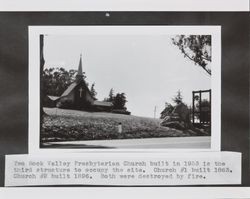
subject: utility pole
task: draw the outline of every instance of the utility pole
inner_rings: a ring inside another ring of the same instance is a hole
[[[154,109],[154,120],[156,118],[156,114],[157,106],[155,106]]]

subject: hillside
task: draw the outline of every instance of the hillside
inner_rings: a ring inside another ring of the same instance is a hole
[[[190,131],[185,132],[178,130],[160,126],[161,119],[157,119],[127,115],[109,113],[99,112],[87,112],[83,111],[69,110],[54,108],[44,108],[45,113],[44,120],[42,125],[41,134],[41,142],[54,141],[62,141],[85,140],[92,140],[115,139],[143,138],[162,137],[174,137],[195,136],[194,132]],[[118,124],[122,122],[122,133],[118,133]]]

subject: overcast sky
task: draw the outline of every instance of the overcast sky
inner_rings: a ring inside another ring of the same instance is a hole
[[[154,117],[154,108],[156,105],[156,116],[159,117],[161,112],[164,108],[166,102],[172,103],[173,96],[180,90],[183,96],[183,101],[190,106],[192,102],[192,91],[197,90],[211,89],[211,78],[205,71],[183,56],[178,48],[171,43],[171,35],[111,35],[96,35],[70,36],[46,35],[44,41],[44,46],[45,68],[56,67],[63,67],[68,70],[71,69],[77,69],[79,63],[80,55],[82,52],[83,70],[86,74],[89,84],[95,83],[95,88],[98,94],[97,95],[98,100],[102,100],[107,97],[111,88],[116,92],[122,92],[126,93],[127,99],[127,108],[134,115],[149,117]]]

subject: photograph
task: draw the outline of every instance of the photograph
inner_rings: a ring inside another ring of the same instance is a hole
[[[40,134],[35,137],[39,140],[39,148],[44,149],[180,149],[189,149],[204,150],[219,149],[220,137],[220,109],[218,105],[220,93],[220,33],[220,27],[216,26],[205,27],[197,26],[96,26],[73,26],[35,27],[29,26],[29,46],[35,50],[30,50],[30,59],[34,60],[35,66],[30,61],[30,70],[36,71],[36,74],[30,73],[31,80],[29,84],[37,86],[36,90],[40,91],[37,99],[39,122]],[[217,104],[212,100],[216,98]],[[214,139],[217,143],[212,143]]]
[[[64,1],[0,0],[0,71],[1,89],[0,108],[1,112],[0,127],[0,198],[50,198],[56,196],[62,199],[80,195],[102,198],[159,198],[229,199],[250,198],[250,139],[249,125],[250,119],[249,70],[250,60],[249,0],[223,0],[211,2],[200,0],[191,0],[127,1],[104,0],[98,3],[94,1]]]
[[[0,146],[2,155],[0,159],[0,187],[57,187],[75,187],[80,189],[90,187],[105,187],[111,189],[115,187],[144,188],[156,187],[164,189],[179,187],[232,187],[224,193],[230,193],[231,188],[249,186],[249,57],[249,28],[247,28],[249,13],[227,12],[114,12],[110,11],[94,12],[4,12],[0,13],[1,34],[0,57],[2,89],[2,114]]]

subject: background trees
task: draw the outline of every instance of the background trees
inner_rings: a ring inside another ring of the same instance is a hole
[[[197,64],[205,70],[207,74],[211,75],[211,65],[210,67],[211,59],[211,35],[178,35],[173,38],[172,39],[173,44],[177,46],[184,55],[184,57],[186,57],[191,60],[196,64]]]
[[[114,109],[126,109],[126,106],[125,105],[127,101],[126,98],[125,93],[117,93],[113,100]]]
[[[104,99],[104,101],[111,102],[115,101],[114,100],[114,89],[112,88],[111,87],[108,97]]]
[[[165,104],[165,108],[164,109],[161,113],[160,119],[164,119],[166,116],[170,115],[174,108],[174,106],[169,103],[166,102]]]
[[[90,92],[93,97],[95,98],[96,97],[97,93],[94,87],[95,87],[95,83],[94,82],[91,86]]]
[[[180,90],[177,91],[177,95],[175,95],[172,99],[172,100],[176,105],[182,103],[183,101],[183,97]]]
[[[115,89],[111,88],[109,94],[109,96],[103,100],[105,101],[114,103],[113,104],[113,108],[116,109],[126,110],[127,109],[126,106],[127,99],[126,98],[126,94],[124,93],[120,93],[114,94],[114,90]]]
[[[160,119],[164,119],[165,117],[170,115],[174,109],[175,106],[181,103],[183,103],[183,97],[180,90],[178,90],[176,95],[172,98],[173,103],[174,102],[173,106],[172,104],[167,102],[165,103],[165,107],[163,111],[161,113]]]
[[[70,70],[68,71],[61,67],[62,68],[56,67],[58,68],[48,68],[44,69],[42,76],[42,84],[45,96],[48,95],[55,96],[59,96],[67,89],[69,85],[75,81],[77,70]],[[111,87],[108,97],[103,100],[105,101],[114,103],[113,104],[113,108],[116,109],[126,110],[126,101],[127,103],[126,94],[124,93],[118,93],[114,94],[114,89],[112,88]],[[95,83],[93,83],[90,88],[90,91],[93,97],[96,97],[97,93],[95,89]],[[86,81],[86,77],[83,72],[83,78],[84,78],[87,85],[89,84]]]
[[[42,79],[43,90],[45,95],[59,96],[67,89],[69,85],[75,81],[75,77],[77,73],[77,70],[70,70],[68,71],[61,67],[62,68],[47,68],[43,70]]]

